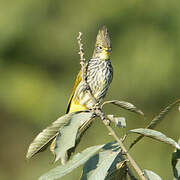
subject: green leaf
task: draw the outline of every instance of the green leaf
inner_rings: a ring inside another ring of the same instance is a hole
[[[147,179],[148,180],[162,180],[160,176],[159,176],[155,173],[149,170],[144,170],[144,174]]]
[[[54,150],[55,157],[55,161],[60,160],[58,159],[62,158],[62,162],[65,163],[64,161],[67,159],[66,156],[67,150],[74,147],[76,143],[76,139],[79,127],[85,122],[92,117],[93,113],[91,112],[80,112],[82,113],[75,114],[69,119],[68,124],[67,124],[61,128],[56,138]]]
[[[75,113],[70,113],[72,114],[67,114],[63,116],[62,116],[56,120],[56,121],[52,123],[53,124],[42,131],[42,132],[38,134],[30,145],[27,152],[26,157],[26,158],[30,159],[31,157],[37,153],[53,139],[57,134],[60,128],[66,124],[68,124],[67,123]]]
[[[102,104],[102,108],[105,104],[109,104],[110,103],[118,106],[129,111],[134,112],[136,113],[144,116],[144,114],[141,110],[136,108],[133,104],[130,103],[125,101],[111,100],[112,101],[107,101]]]
[[[90,119],[84,122],[80,127],[78,131],[77,138],[78,142],[81,138],[81,137],[87,129],[91,126],[93,121],[96,116],[94,114]]]
[[[152,138],[165,143],[170,145],[178,149],[180,149],[180,146],[172,139],[166,136],[162,133],[158,131],[152,130],[150,129],[140,128],[138,129],[134,129],[129,131],[128,133],[136,133]]]
[[[163,118],[164,120],[164,118],[168,113],[176,104],[180,103],[180,99],[177,100],[169,105],[165,108],[155,117],[153,119],[149,125],[148,124],[147,128],[152,129],[155,127],[156,127],[156,125],[160,123]]]
[[[116,164],[120,157],[120,149],[118,144],[113,142],[114,143],[109,143],[104,146],[100,152],[89,159],[85,164],[83,168],[83,173],[81,179],[82,180],[104,180],[107,175],[108,175],[108,171],[112,165]]]
[[[150,129],[154,129],[164,118],[169,112],[173,107],[179,103],[180,103],[180,99],[178,99],[163,109],[158,115],[154,117],[150,123],[146,128]],[[143,135],[140,135],[140,136],[136,138],[132,144],[130,145],[129,149],[130,149],[138,142],[143,138]]]
[[[107,115],[108,119],[112,122],[114,122],[117,127],[121,128],[125,128],[126,126],[126,121],[124,117],[114,117],[114,115]]]
[[[59,130],[69,123],[72,117],[82,113],[91,113],[89,112],[79,112],[81,111],[73,113],[72,113],[62,116],[52,123],[53,124],[42,131],[42,132],[38,134],[30,145],[27,152],[26,157],[26,158],[30,159],[33,156],[39,152],[53,140],[58,134]],[[84,122],[83,120],[82,124]]]
[[[123,160],[123,157],[119,155],[121,157],[120,159],[116,158],[115,160],[112,164],[108,171],[108,173],[105,179],[106,180],[125,180],[129,179],[127,177],[128,171],[126,170],[130,168],[126,165],[126,160]],[[132,180],[138,180],[133,176],[134,177],[130,176],[132,177],[128,177]]]
[[[70,160],[64,165],[57,166],[57,167],[51,170],[40,177],[39,180],[54,180],[62,177],[69,173],[73,170],[78,167],[82,164],[86,162],[90,157],[104,146],[105,145],[96,145],[98,146],[93,146],[88,148],[84,150],[80,153],[77,154]]]
[[[179,180],[180,176],[180,150],[176,149],[174,153],[173,151],[172,158],[172,163],[174,178],[174,180]],[[178,144],[180,145],[180,140],[179,138]]]

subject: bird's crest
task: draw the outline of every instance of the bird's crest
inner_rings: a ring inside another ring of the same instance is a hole
[[[105,48],[111,48],[111,43],[109,33],[106,26],[104,25],[99,31],[97,35],[96,42],[96,46],[103,46]]]

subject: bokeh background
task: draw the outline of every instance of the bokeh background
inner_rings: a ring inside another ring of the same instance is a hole
[[[110,105],[105,108],[106,113],[112,113],[118,116],[124,116],[127,120],[127,129],[117,131],[121,135],[128,130],[133,128],[144,127],[160,110],[180,96],[180,20],[180,5],[179,1],[152,0],[148,1],[116,0],[107,1],[97,0],[86,1],[36,0],[25,0],[4,1],[0,0],[0,7],[0,124],[0,139],[1,143],[0,152],[0,180],[35,180],[42,174],[60,163],[52,164],[53,158],[48,150],[37,155],[29,161],[25,161],[25,155],[29,144],[38,133],[60,116],[64,114],[75,77],[80,68],[79,64],[78,47],[76,38],[79,31],[83,32],[84,47],[87,59],[91,57],[97,32],[100,27],[105,24],[109,29],[112,39],[113,52],[111,57],[114,70],[114,79],[105,100],[116,99],[129,101],[144,111],[146,119],[134,114]],[[148,169],[154,171],[164,179],[172,179],[171,158],[173,147],[145,138],[130,152],[142,169]],[[76,152],[92,145],[108,142],[113,140],[108,134],[107,130],[97,119],[90,129],[85,134]],[[175,107],[156,129],[177,140],[179,136],[180,114]],[[71,180],[78,179],[81,169],[80,167],[62,180]],[[127,145],[136,137],[129,136]]]

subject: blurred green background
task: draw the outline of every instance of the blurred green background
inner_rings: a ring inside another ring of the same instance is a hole
[[[112,38],[113,53],[111,58],[114,69],[114,79],[105,100],[116,99],[128,101],[134,104],[145,112],[146,116],[145,120],[137,115],[120,109],[111,105],[105,108],[105,112],[126,117],[127,121],[127,128],[118,132],[120,136],[129,129],[143,127],[164,107],[179,97],[180,89],[180,50],[180,1],[175,1],[152,0],[148,1],[116,0],[106,1],[98,0],[85,1],[39,0],[25,0],[4,1],[0,0],[0,7],[0,123],[0,139],[1,143],[0,154],[0,180],[35,180],[42,174],[58,164],[52,164],[53,158],[48,151],[39,154],[27,162],[25,156],[28,146],[34,137],[43,129],[65,112],[69,95],[76,75],[80,68],[79,64],[78,47],[76,38],[79,31],[83,32],[84,47],[87,59],[91,57],[97,32],[100,27],[105,24],[108,28]],[[172,179],[171,160],[172,147],[144,138],[130,153],[142,169],[148,169],[154,171],[164,179]],[[77,151],[92,145],[104,143],[113,140],[108,134],[106,129],[98,119],[84,135]],[[169,136],[177,140],[179,135],[180,115],[175,107],[168,115],[157,129]],[[79,179],[81,167],[62,179],[67,180]],[[127,143],[129,143],[136,137],[130,136]]]

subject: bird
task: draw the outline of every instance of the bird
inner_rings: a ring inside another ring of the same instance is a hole
[[[89,59],[87,63],[85,68],[86,72],[86,81],[97,103],[101,103],[103,100],[112,81],[113,77],[113,68],[110,59],[110,55],[112,50],[110,36],[106,26],[102,26],[104,27],[100,28],[96,38],[96,41],[92,58]],[[89,93],[86,91],[84,91],[84,87],[81,74],[82,74],[80,70],[77,76],[69,99],[68,107],[66,113],[70,113],[78,111],[93,109],[94,105],[95,105],[93,100]]]
[[[113,77],[113,68],[110,59],[110,55],[112,50],[110,36],[106,26],[103,26],[103,27],[99,29],[96,39],[96,41],[93,54],[92,56],[88,61],[85,66],[86,76],[86,81],[90,89],[92,94],[96,101],[96,103],[92,100],[92,96],[85,90],[84,85],[84,81],[82,80],[82,76],[81,69],[77,76],[72,89],[72,92],[69,99],[68,106],[66,112],[66,114],[93,109],[95,105],[101,103],[103,100],[112,81]],[[68,152],[66,152],[63,158],[62,156],[61,159],[62,164],[66,163],[69,157],[68,156]],[[54,155],[54,150],[56,138],[55,137],[50,146],[50,150]]]

